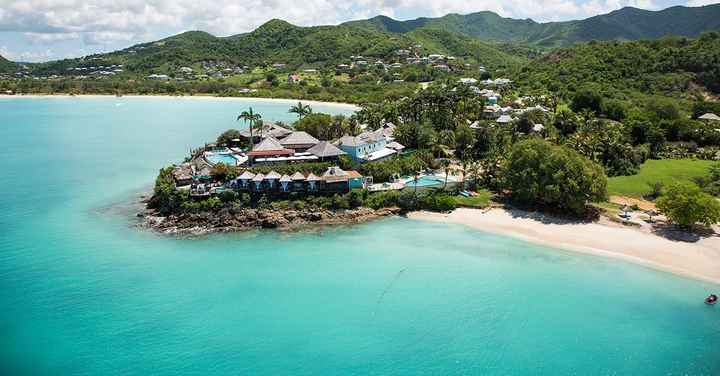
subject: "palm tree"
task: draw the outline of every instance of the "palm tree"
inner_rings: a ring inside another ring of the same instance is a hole
[[[443,170],[445,174],[445,178],[443,187],[443,191],[446,190],[448,181],[448,177],[450,169],[450,160],[446,159],[444,159],[443,161],[442,159],[442,164]]]
[[[257,113],[254,113],[251,106],[248,111],[243,111],[237,118],[238,121],[243,120],[244,122],[249,124],[250,134],[250,150],[251,152],[254,146],[253,133],[253,127],[256,122],[261,120],[261,115]]]
[[[303,105],[302,102],[298,102],[297,106],[292,106],[289,111],[289,113],[295,113],[301,119],[305,116],[312,113],[312,108],[308,105]]]

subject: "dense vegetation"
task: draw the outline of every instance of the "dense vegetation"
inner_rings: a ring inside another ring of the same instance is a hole
[[[146,75],[150,73],[174,74],[182,66],[198,68],[201,62],[219,62],[228,66],[268,66],[274,63],[282,63],[293,69],[306,68],[333,68],[339,63],[349,63],[351,54],[386,60],[396,57],[395,51],[420,44],[431,53],[451,55],[494,68],[516,66],[523,63],[525,59],[501,48],[464,35],[438,30],[419,31],[411,34],[398,35],[344,25],[334,26],[298,27],[281,20],[271,20],[252,32],[229,37],[217,37],[201,31],[191,31],[153,42],[133,46],[126,49],[106,54],[93,55],[82,59],[68,59],[36,65],[37,74],[62,74],[70,67],[104,64],[122,64],[131,73]]]
[[[701,189],[692,183],[676,183],[668,187],[666,193],[657,200],[657,207],[671,220],[675,223],[685,227],[691,227],[697,223],[701,223],[707,226],[720,222],[720,201],[708,194],[701,191]]]
[[[528,19],[522,20],[502,17],[492,12],[485,11],[466,15],[451,14],[438,18],[422,18],[406,21],[397,21],[385,16],[378,16],[367,20],[353,21],[346,24],[374,30],[396,33],[406,33],[420,30],[439,29],[460,33],[485,40],[491,40],[501,42],[520,42],[543,47],[553,47],[594,40],[605,40],[616,39],[629,40],[659,38],[669,34],[694,37],[705,31],[720,29],[720,5],[690,8],[678,6],[659,11],[650,11],[627,7],[610,13],[576,21],[540,23]]]
[[[592,42],[554,51],[545,56],[530,63],[517,75],[516,80],[528,89],[539,91],[548,90],[566,98],[584,87],[592,86],[603,95],[619,99],[631,99],[644,98],[649,95],[658,94],[676,98],[694,99],[703,97],[705,88],[716,93],[720,92],[720,34],[710,31],[697,39],[677,38],[669,38],[628,42]]]
[[[7,60],[4,57],[0,56],[0,73],[10,73],[14,72],[16,68],[16,64]]]
[[[516,202],[526,205],[561,209],[577,215],[583,215],[589,202],[599,202],[606,199],[607,178],[601,166],[595,163],[566,147],[553,145],[549,142],[537,139],[529,139],[518,143],[511,150],[504,173],[505,184],[510,191],[511,196]]]

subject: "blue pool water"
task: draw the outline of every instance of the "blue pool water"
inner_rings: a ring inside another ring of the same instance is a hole
[[[210,162],[214,164],[221,163],[227,164],[227,165],[231,166],[235,166],[237,163],[237,159],[230,154],[213,154],[211,155],[207,155],[205,158]]]
[[[458,226],[393,218],[359,226],[321,229],[304,233],[257,232],[211,236],[193,240],[168,238],[134,228],[135,199],[150,188],[160,166],[181,160],[190,148],[214,139],[219,133],[238,124],[233,119],[250,105],[270,120],[292,121],[288,103],[193,99],[111,98],[19,99],[0,99],[0,157],[4,166],[0,179],[0,340],[0,375],[527,375],[719,375],[720,367],[720,307],[704,306],[702,298],[720,287],[615,261],[558,251]],[[349,112],[345,109],[314,106],[314,111]]]
[[[424,187],[442,185],[444,184],[444,180],[436,177],[430,176],[423,176],[419,177],[417,181],[413,179],[407,181],[405,185],[408,187]]]

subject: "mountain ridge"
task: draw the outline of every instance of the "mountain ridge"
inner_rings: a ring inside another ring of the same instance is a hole
[[[695,37],[705,31],[720,30],[720,3],[698,7],[675,6],[656,11],[626,7],[607,13],[579,20],[540,23],[530,19],[518,19],[503,17],[493,12],[484,11],[467,14],[448,14],[442,17],[432,18],[423,17],[405,21],[400,21],[384,16],[378,16],[365,20],[349,21],[344,24],[357,27],[395,33],[406,33],[422,28],[439,28],[467,35],[487,41],[525,43],[541,47],[560,47],[580,42],[617,39],[626,40],[655,39],[668,35]]]

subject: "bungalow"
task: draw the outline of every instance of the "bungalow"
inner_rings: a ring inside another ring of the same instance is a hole
[[[255,174],[251,172],[246,170],[231,183],[231,186],[238,189],[248,189],[253,179],[256,175]]]
[[[169,80],[169,76],[164,74],[152,74],[146,77],[151,80],[158,80],[165,81]]]
[[[318,157],[321,161],[338,159],[341,155],[346,155],[346,153],[334,145],[327,141],[321,141],[315,145],[306,151],[307,152]]]
[[[320,189],[320,185],[322,184],[323,180],[323,179],[317,176],[312,173],[311,173],[307,176],[306,180],[308,184],[308,191],[316,191]]]
[[[364,188],[364,178],[357,171],[345,171],[336,166],[333,167],[329,167],[323,175],[322,178],[324,181],[324,190],[334,192],[346,192],[354,188]]]
[[[314,137],[307,133],[303,131],[297,131],[291,133],[281,140],[282,146],[288,149],[292,149],[298,152],[302,152],[306,151],[321,142]]]
[[[501,117],[501,107],[496,104],[491,104],[493,105],[488,105],[483,108],[483,117],[490,119],[497,119],[500,115]]]
[[[698,118],[698,119],[708,121],[706,122],[715,121],[720,121],[720,116],[717,115],[713,113],[706,113],[699,117]]]
[[[388,148],[397,151],[395,152],[400,152],[405,149],[405,146],[395,141],[392,141],[386,145],[387,147]]]
[[[292,182],[292,190],[296,191],[300,191],[305,189],[306,179],[304,175],[300,172],[297,172],[290,177]]]
[[[264,175],[261,173],[259,173],[252,178],[253,187],[252,188],[257,191],[263,190],[262,189],[262,184],[264,179]]]
[[[268,122],[264,122],[261,130],[253,129],[253,138],[252,142],[256,143],[261,141],[261,136],[268,136],[273,137],[276,139],[283,139],[293,132],[286,128],[280,126],[273,123]],[[250,131],[248,127],[239,131],[240,135],[240,139],[244,142],[249,143],[250,141]]]
[[[278,185],[279,180],[283,177],[280,174],[275,171],[271,171],[266,175],[264,177],[264,181],[266,182],[268,190],[274,190]]]
[[[271,136],[264,139],[258,144],[247,154],[251,162],[265,162],[268,157],[286,157],[291,156],[295,153],[293,150],[285,148],[278,140]]]
[[[184,163],[174,168],[172,174],[176,184],[178,187],[191,185],[193,181],[193,171],[192,166],[188,163]]]
[[[496,123],[501,124],[507,124],[512,122],[513,120],[511,116],[507,115],[501,115],[496,121]]]
[[[281,191],[286,192],[288,192],[291,188],[292,178],[288,175],[285,174],[279,179]]]
[[[387,140],[381,130],[371,132],[364,132],[357,136],[344,136],[336,142],[336,146],[349,155],[356,161],[362,162],[369,161],[375,161],[387,158],[396,154],[396,151],[386,147]]]

